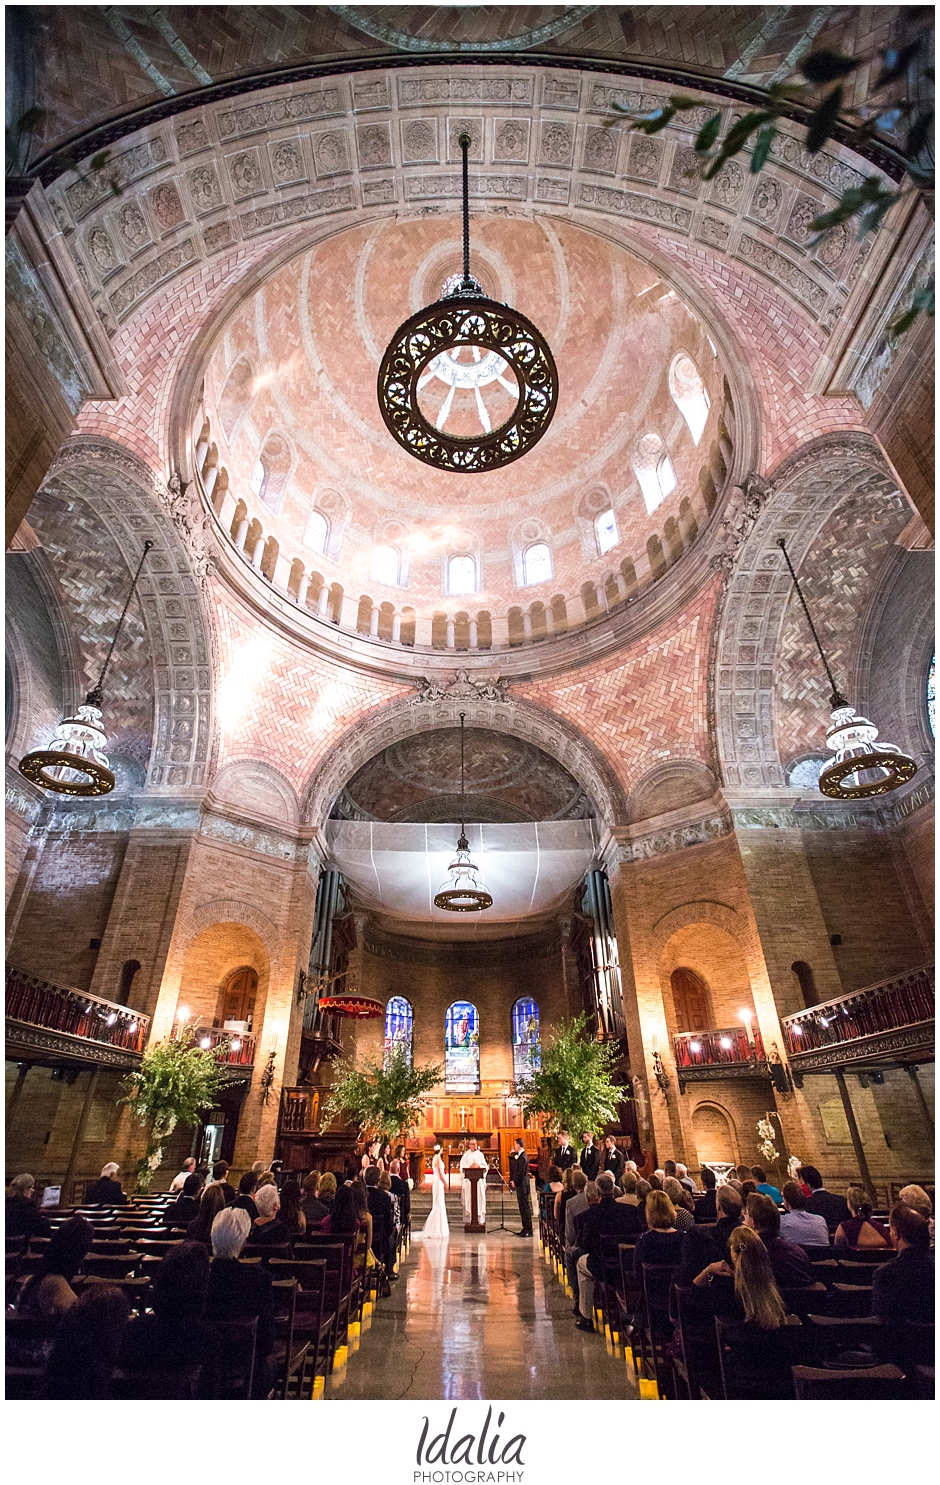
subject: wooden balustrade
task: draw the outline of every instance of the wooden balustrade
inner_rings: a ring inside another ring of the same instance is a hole
[[[792,1058],[826,1048],[844,1045],[850,1050],[853,1044],[932,1022],[934,1017],[934,968],[930,966],[896,977],[783,1018],[781,1023],[788,1053]]]
[[[8,1019],[98,1044],[138,1053],[143,1051],[149,1033],[150,1017],[121,1005],[73,988],[55,985],[8,965],[6,971],[6,1015]]]
[[[216,1027],[196,1027],[191,1028],[194,1045],[206,1051],[218,1048],[227,1043],[227,1047],[217,1055],[217,1060],[224,1065],[237,1066],[253,1066],[255,1057],[256,1039],[253,1035],[229,1031]],[[178,1038],[187,1023],[181,1025],[176,1023],[171,1034],[173,1039]]]
[[[679,1034],[674,1037],[674,1051],[677,1070],[728,1065],[742,1065],[762,1063],[766,1060],[760,1032],[753,1028],[749,1036],[745,1027],[740,1025],[735,1027],[714,1029]]]

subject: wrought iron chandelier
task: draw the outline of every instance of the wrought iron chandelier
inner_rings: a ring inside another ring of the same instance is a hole
[[[526,453],[544,434],[554,414],[558,395],[557,372],[550,348],[538,329],[520,312],[487,297],[481,284],[470,273],[468,152],[471,137],[463,132],[459,139],[462,156],[463,219],[463,273],[445,283],[442,298],[408,318],[395,333],[381,362],[377,388],[379,405],[388,430],[407,452],[433,467],[462,473],[483,472],[503,467]],[[473,390],[481,434],[467,437],[444,431],[458,391]],[[511,395],[515,403],[495,428],[481,392],[485,386]],[[434,409],[425,390],[436,379],[449,388],[440,406]]]
[[[465,830],[465,714],[460,712],[461,798],[461,823],[455,856],[449,865],[447,878],[433,900],[435,907],[453,912],[473,912],[486,910],[493,905],[493,898],[485,888],[479,869],[471,859],[469,845]]]
[[[868,719],[858,716],[836,684],[786,548],[785,538],[779,537],[776,543],[781,549],[831,688],[832,724],[827,731],[827,746],[836,756],[819,773],[819,789],[825,796],[840,799],[856,799],[884,795],[912,779],[917,771],[916,761],[893,744],[885,743],[874,747],[879,730]]]
[[[19,762],[19,771],[32,782],[49,791],[75,796],[98,796],[112,791],[116,784],[105,750],[108,742],[102,724],[103,684],[147,555],[154,545],[148,540],[145,545],[104,663],[95,686],[90,690],[74,716],[67,717],[57,727],[55,737],[46,749],[31,750]]]

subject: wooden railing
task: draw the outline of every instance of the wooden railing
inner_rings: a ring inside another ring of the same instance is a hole
[[[792,1056],[822,1048],[855,1042],[865,1038],[931,1021],[935,1014],[934,967],[929,966],[835,999],[782,1019],[781,1023],[788,1053]]]
[[[127,1007],[75,989],[52,984],[8,965],[6,972],[6,1014],[8,1018],[96,1043],[142,1053],[149,1032],[150,1018]]]
[[[281,1092],[281,1102],[279,1128],[279,1135],[313,1134],[319,1131],[320,1091],[306,1087],[284,1087]]]
[[[752,1029],[750,1039],[745,1028],[740,1025],[735,1027],[714,1029],[680,1034],[673,1038],[676,1066],[678,1070],[733,1064],[740,1065],[765,1061],[765,1054],[760,1033],[757,1029]]]
[[[227,1049],[219,1054],[217,1060],[222,1064],[236,1066],[253,1066],[255,1054],[256,1040],[253,1035],[227,1031],[216,1027],[195,1027],[190,1028],[195,1046],[207,1051],[227,1042]],[[176,1023],[171,1034],[173,1039],[177,1039],[188,1023]]]

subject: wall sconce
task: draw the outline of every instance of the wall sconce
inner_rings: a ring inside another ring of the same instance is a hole
[[[658,1050],[653,1050],[652,1057],[654,1074],[656,1081],[665,1098],[665,1096],[670,1085],[670,1080],[663,1064],[661,1056]]]

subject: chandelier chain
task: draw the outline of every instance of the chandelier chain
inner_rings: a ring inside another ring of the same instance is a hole
[[[147,539],[144,543],[143,552],[139,562],[101,671],[95,685],[86,698],[86,704],[100,706],[103,692],[103,684],[119,637],[146,558],[154,543]]]
[[[469,177],[468,154],[471,141],[469,133],[463,132],[459,137],[459,143],[462,154],[462,201],[463,223],[463,283],[465,287],[471,286],[470,261],[469,195]]]
[[[776,542],[782,552],[794,584],[795,589],[828,678],[832,692],[830,700],[833,709],[847,706],[847,699],[838,688],[820,640],[797,577],[785,545],[785,538],[779,537]]]

